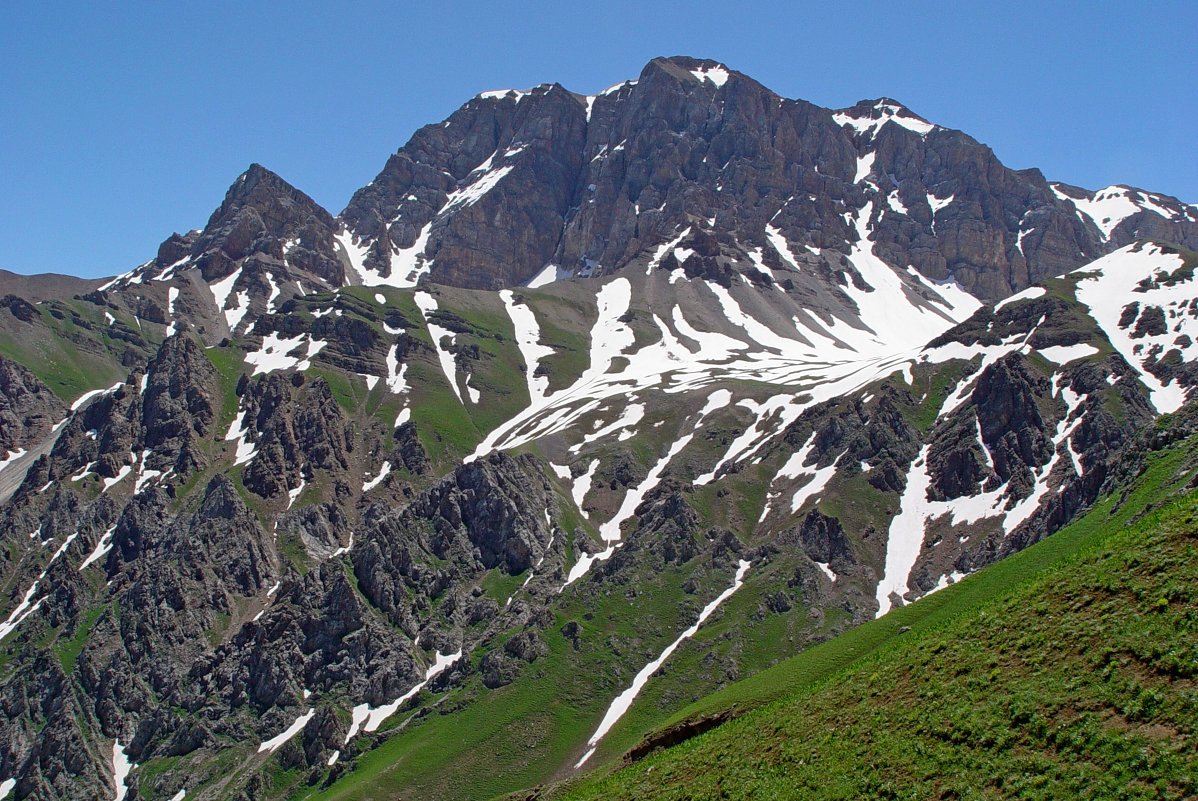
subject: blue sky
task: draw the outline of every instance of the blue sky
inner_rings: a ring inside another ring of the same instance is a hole
[[[655,55],[685,54],[718,59],[784,95],[836,107],[887,94],[933,121],[963,130],[989,145],[1011,167],[1039,166],[1049,178],[1092,187],[1124,182],[1198,202],[1198,70],[1193,55],[1198,3],[803,3],[797,2],[579,3],[239,3],[218,1],[187,9],[176,3],[7,3],[0,43],[0,267],[23,273],[53,271],[92,276],[121,272],[150,257],[169,233],[202,226],[232,181],[250,162],[262,162],[336,213],[418,126],[439,121],[479,91],[555,81],[586,94],[631,77]]]

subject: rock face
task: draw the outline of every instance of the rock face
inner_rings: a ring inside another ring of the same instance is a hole
[[[390,158],[380,175],[369,186],[357,192],[342,215],[348,227],[369,244],[364,265],[386,279],[412,281],[409,261],[393,258],[398,251],[422,258],[415,270],[435,261],[437,281],[459,286],[494,289],[522,284],[551,260],[568,215],[576,201],[576,185],[583,163],[588,128],[579,98],[556,84],[523,94],[510,93],[498,99],[476,99],[450,117],[446,124],[421,128],[406,147]]]
[[[748,77],[713,62],[679,57],[650,61],[639,77],[593,97],[580,97],[555,84],[476,97],[441,124],[423,128],[396,153],[370,185],[356,193],[341,217],[365,250],[363,265],[380,276],[409,281],[424,271],[441,284],[494,289],[521,284],[550,267],[575,276],[613,273],[673,240],[701,255],[719,241],[746,270],[755,260],[781,267],[809,249],[845,252],[860,236],[845,211],[867,219],[878,256],[901,268],[911,265],[933,281],[952,280],[981,299],[996,300],[1046,277],[1064,273],[1112,249],[1148,235],[1198,247],[1198,214],[1174,199],[1161,199],[1155,212],[1146,205],[1108,232],[1075,205],[1095,194],[1051,184],[1036,170],[1013,171],[1000,164],[990,149],[962,133],[928,123],[895,101],[882,97],[838,112],[779,97]],[[410,272],[392,276],[396,263]]]
[[[217,407],[215,388],[220,384],[216,371],[191,337],[177,335],[167,339],[146,368],[141,414],[144,424],[142,444],[153,456],[147,460],[148,469],[172,470],[185,475],[206,466],[206,457],[199,443],[212,437]]]
[[[546,518],[547,488],[533,460],[499,454],[461,467],[418,497],[400,514],[383,515],[375,520],[361,546],[353,551],[354,572],[364,595],[415,639],[421,631],[412,613],[413,605],[404,602],[412,593],[430,598],[451,587],[458,598],[443,609],[455,619],[465,621],[470,614],[469,598],[459,594],[470,588],[462,579],[492,568],[513,575],[524,572],[547,555],[553,537]],[[431,572],[426,566],[430,556],[447,564]]]

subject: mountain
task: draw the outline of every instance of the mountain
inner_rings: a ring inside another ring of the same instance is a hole
[[[834,111],[781,97],[717,62],[678,57],[651,61],[638,77],[589,98],[555,85],[479,94],[442,123],[419,130],[336,217],[259,164],[238,177],[203,229],[167,238],[155,257],[125,274],[72,292],[17,285],[0,306],[0,616],[0,798],[484,798],[606,764],[701,697],[878,618],[906,614],[911,604],[1050,536],[1127,485],[1126,467],[1163,414],[1188,413],[1198,327],[1198,208],[1127,186],[1091,192],[1004,167],[985,146],[885,98]]]

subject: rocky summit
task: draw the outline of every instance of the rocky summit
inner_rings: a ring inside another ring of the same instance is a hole
[[[608,765],[696,735],[740,715],[687,716],[692,703],[953,584],[1052,535],[1127,485],[1129,466],[1167,419],[1185,419],[1198,375],[1198,206],[1129,186],[1089,190],[1004,166],[989,148],[886,97],[835,110],[783,97],[719,62],[679,57],[653,59],[638,76],[586,97],[556,84],[480,93],[443,121],[418,130],[336,216],[260,164],[237,177],[203,229],[169,236],[150,260],[106,282],[11,277],[0,318],[0,798],[239,799],[491,798]]]

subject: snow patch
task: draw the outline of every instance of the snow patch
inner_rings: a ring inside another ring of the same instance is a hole
[[[1048,292],[1044,287],[1032,286],[1006,298],[995,305],[993,310],[996,316],[1000,310],[1007,306],[1020,301],[1035,299],[1043,296]]]
[[[128,777],[135,765],[129,759],[125,751],[126,746],[122,746],[117,739],[113,745],[112,759],[114,778],[114,801],[123,801],[127,794],[129,789],[126,783]]]
[[[558,265],[553,264],[547,264],[544,268],[529,280],[526,285],[529,289],[538,288],[547,285],[563,277],[560,273]]]
[[[709,81],[717,87],[722,87],[727,81],[730,76],[729,71],[721,65],[714,66],[705,66],[695,70],[690,70],[691,74],[701,81]]]
[[[99,395],[110,393],[121,387],[125,382],[119,381],[110,387],[105,389],[90,390],[79,397],[71,404],[70,411],[77,411],[93,398]]]
[[[1052,362],[1061,365],[1099,353],[1099,349],[1087,343],[1079,343],[1072,345],[1052,346],[1039,349],[1039,353]]]
[[[391,463],[388,461],[384,461],[378,473],[375,477],[364,482],[362,489],[363,493],[369,492],[379,485],[384,480],[391,470]]]
[[[876,153],[872,151],[863,155],[858,158],[856,171],[854,179],[854,184],[860,184],[872,171],[874,162],[876,157]]]
[[[82,571],[92,564],[96,562],[108,553],[112,546],[112,538],[115,531],[116,525],[112,524],[101,536],[92,552],[79,567],[79,571]]]
[[[301,715],[286,729],[278,735],[261,743],[258,748],[258,753],[268,752],[272,753],[301,731],[315,715],[315,708],[311,707]],[[305,699],[309,692],[305,690]]]
[[[542,358],[552,355],[556,351],[540,342],[540,326],[531,308],[525,304],[517,304],[514,294],[509,290],[503,290],[499,293],[514,327],[517,344],[525,363],[525,375],[531,404],[539,404],[548,393],[549,376],[536,374]]]
[[[584,500],[591,487],[593,480],[600,463],[600,459],[593,459],[589,465],[586,471],[575,480],[571,487],[571,496],[576,506],[585,518],[587,515],[582,506]]]
[[[510,164],[501,167],[488,170],[471,183],[449,194],[442,212],[458,208],[465,208],[479,201],[499,183],[513,168]]]
[[[502,99],[512,97],[518,102],[524,97],[532,93],[531,92],[512,89],[501,89],[497,90],[491,90],[480,93],[477,97],[481,99]]]
[[[453,355],[444,343],[447,339],[451,348],[456,338],[455,333],[431,321],[432,314],[438,309],[435,298],[427,292],[416,292],[413,297],[425,320],[427,329],[438,357],[439,363],[450,387],[459,401],[464,403],[458,383],[456,362]]]
[[[168,318],[171,322],[167,329],[167,337],[172,336],[180,331],[178,321],[174,319],[176,314],[176,310],[175,305],[180,293],[176,287],[172,286],[168,288]]]
[[[295,487],[288,490],[288,500],[287,509],[291,508],[302,493],[306,486],[306,480],[301,476],[299,484]]]
[[[871,140],[883,126],[891,122],[925,137],[931,131],[938,127],[914,116],[906,109],[896,104],[880,101],[871,109],[872,113],[865,116],[853,116],[847,110],[833,114],[833,119],[838,125],[851,127],[855,132],[868,134]]]
[[[249,412],[239,409],[237,414],[225,436],[225,441],[236,441],[235,466],[247,463],[253,459],[257,453],[255,444],[249,440],[249,429],[248,424]]]
[[[784,261],[797,272],[801,271],[800,266],[782,232],[771,224],[767,224],[766,229],[766,235],[769,242]]]
[[[955,195],[950,195],[945,198],[940,198],[930,193],[925,196],[931,209],[933,216],[933,227],[934,225],[934,217],[939,211],[952,203],[955,199]]]
[[[840,457],[839,455],[831,464],[814,472],[810,481],[805,484],[795,492],[791,504],[791,513],[798,512],[808,500],[819,495],[836,472],[836,464]]]

